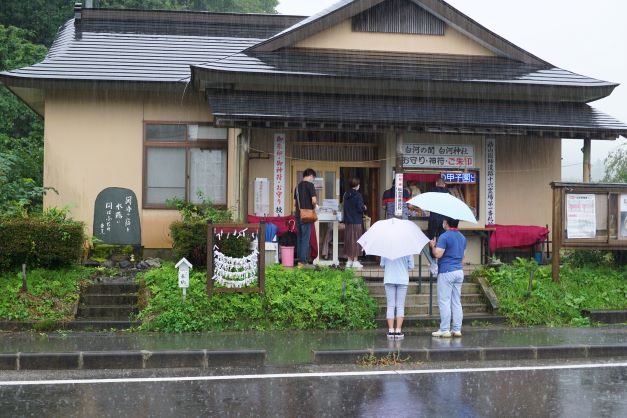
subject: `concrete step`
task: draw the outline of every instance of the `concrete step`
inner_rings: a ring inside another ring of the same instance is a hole
[[[100,305],[102,306],[94,305],[79,305],[77,316],[78,318],[87,319],[101,319],[105,318],[116,319],[128,319],[131,314],[135,314],[139,312],[138,308],[133,305]]]
[[[464,313],[463,325],[468,326],[474,325],[481,326],[489,324],[503,324],[507,322],[507,318],[505,316],[495,315],[488,313]],[[431,327],[438,328],[440,321],[439,314],[435,314],[431,316],[424,314],[426,315],[409,315],[404,317],[403,327],[405,328],[414,326],[425,327]],[[387,323],[384,314],[378,316],[375,320],[378,327],[386,327]]]
[[[80,303],[83,305],[136,305],[138,300],[137,292],[133,294],[85,294],[81,295]]]
[[[385,288],[383,282],[368,282],[366,284],[369,290],[371,296],[381,295],[385,295]],[[462,294],[470,293],[475,294],[481,293],[481,289],[479,285],[475,283],[463,283],[462,288]],[[418,283],[414,283],[410,282],[408,288],[408,295],[413,294],[418,294]],[[428,282],[426,283],[422,283],[422,294],[429,294],[429,286]],[[435,283],[433,285],[433,291],[435,295],[437,292],[437,287]]]
[[[428,304],[424,305],[423,304],[417,305],[405,304],[405,316],[424,315],[428,315]],[[487,306],[483,303],[470,303],[468,304],[463,304],[462,308],[464,313],[487,313]],[[385,316],[386,310],[386,306],[379,306],[378,309],[379,316]],[[433,315],[439,315],[439,309],[437,303],[434,302],[432,311]]]
[[[429,296],[428,292],[421,294],[409,294],[406,296],[405,303],[407,305],[414,305],[429,304]],[[461,300],[463,305],[470,303],[485,303],[485,299],[483,295],[479,293],[467,293],[462,295]],[[387,302],[385,295],[371,295],[377,302],[378,306],[385,306]],[[437,293],[434,292],[433,299],[433,303],[437,305]]]
[[[82,293],[84,294],[97,294],[101,295],[106,294],[126,294],[137,293],[139,290],[139,285],[134,283],[98,283],[92,284]]]

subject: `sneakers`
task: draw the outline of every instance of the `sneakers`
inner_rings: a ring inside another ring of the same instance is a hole
[[[462,332],[460,331],[452,331],[452,333],[451,333],[453,337],[462,337]]]
[[[346,263],[346,268],[351,268],[353,266],[353,262],[352,260],[348,260]]]
[[[395,339],[395,335],[396,333],[392,331],[388,331],[387,335],[387,339],[389,340],[393,340]]]
[[[359,261],[355,260],[357,261],[353,261],[351,267],[356,269],[359,270],[363,269],[363,266]]]
[[[398,330],[394,333],[396,341],[397,340],[401,340],[404,339],[404,334],[399,330]]]
[[[303,269],[305,266],[305,264],[301,262],[298,262],[296,267],[299,269]]]
[[[437,330],[439,331],[432,332],[432,336],[435,337],[446,338],[450,338],[452,335],[450,331],[445,331]],[[460,334],[461,336],[461,331]]]

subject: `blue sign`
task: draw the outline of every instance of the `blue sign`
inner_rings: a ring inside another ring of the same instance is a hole
[[[441,178],[447,183],[476,184],[476,174],[467,172],[462,173],[448,172],[441,172]]]

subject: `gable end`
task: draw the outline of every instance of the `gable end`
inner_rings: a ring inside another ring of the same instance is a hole
[[[375,6],[357,15],[352,18],[352,31],[359,32],[393,33],[444,36],[445,27],[445,23],[411,1],[405,0],[391,0]]]

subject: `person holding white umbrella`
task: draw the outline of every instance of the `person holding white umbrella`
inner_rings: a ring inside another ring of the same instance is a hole
[[[421,252],[429,240],[415,223],[410,221],[393,218],[377,222],[357,240],[367,254],[381,256],[381,265],[384,269],[384,284],[386,293],[387,305],[386,319],[388,326],[388,339],[403,339],[402,325],[404,318],[404,306],[409,280],[409,269],[414,268],[413,255]]]
[[[432,333],[433,337],[451,338],[451,336],[458,337],[462,336],[461,330],[463,317],[463,312],[461,302],[461,291],[464,278],[463,265],[467,244],[466,239],[458,229],[459,220],[446,217],[442,222],[445,231],[437,240],[437,244],[435,238],[430,241],[430,245],[433,255],[438,261],[437,295],[441,321],[439,330]],[[451,318],[452,320],[452,332],[451,329]]]

